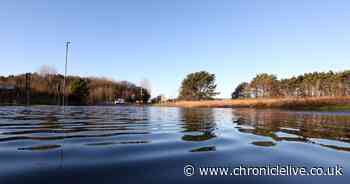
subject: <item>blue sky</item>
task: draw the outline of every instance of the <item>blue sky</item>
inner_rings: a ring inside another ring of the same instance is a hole
[[[152,83],[153,95],[161,93],[167,96],[176,96],[182,79],[190,72],[205,70],[216,74],[220,97],[228,97],[238,83],[244,81],[249,81],[255,74],[264,72],[276,74],[280,77],[286,77],[311,71],[343,70],[350,69],[350,1],[344,0],[327,1],[323,0],[291,0],[287,1],[273,0],[128,0],[121,1],[117,0],[102,1],[76,0],[46,1],[42,0],[1,0],[0,5],[0,75],[18,74],[37,70],[41,65],[46,64],[56,67],[59,72],[63,73],[64,65],[64,42],[68,40],[72,41],[69,60],[69,74],[88,76],[102,76],[120,80],[127,80],[137,84],[145,77]]]

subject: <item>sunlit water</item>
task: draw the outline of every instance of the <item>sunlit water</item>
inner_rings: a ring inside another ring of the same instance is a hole
[[[350,113],[299,112],[272,110],[232,109],[193,109],[150,107],[68,107],[64,110],[60,107],[42,106],[40,107],[0,107],[0,183],[140,183],[241,183],[347,183],[350,179]],[[343,167],[344,176],[333,177],[311,176],[297,177],[293,176],[263,177],[243,176],[239,177],[227,176],[217,176],[207,177],[196,175],[190,178],[184,175],[184,167],[187,163],[194,166],[215,167],[262,166],[277,164],[286,165],[291,164],[302,167],[329,167],[339,165]]]

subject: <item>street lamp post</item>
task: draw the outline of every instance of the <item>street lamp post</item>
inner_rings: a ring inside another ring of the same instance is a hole
[[[66,49],[65,64],[65,71],[63,85],[63,106],[65,106],[65,102],[66,90],[66,84],[67,70],[68,58],[68,54],[69,44],[72,42],[67,41],[66,44]]]

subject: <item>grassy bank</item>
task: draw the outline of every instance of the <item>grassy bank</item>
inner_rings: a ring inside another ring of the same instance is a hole
[[[170,102],[162,105],[162,106],[181,107],[189,107],[187,108],[196,107],[234,107],[238,108],[240,107],[261,108],[278,108],[282,109],[305,110],[312,110],[335,111],[350,111],[350,97],[311,97],[307,98],[282,98],[260,99],[247,99],[225,100],[219,100],[197,101],[184,101]]]

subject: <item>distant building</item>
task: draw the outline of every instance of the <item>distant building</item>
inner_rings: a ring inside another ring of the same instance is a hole
[[[151,103],[159,103],[157,104],[162,103],[166,103],[167,102],[167,98],[163,95],[160,95],[156,97],[151,100]]]
[[[164,95],[160,95],[160,103],[164,103],[168,100],[167,99]]]

